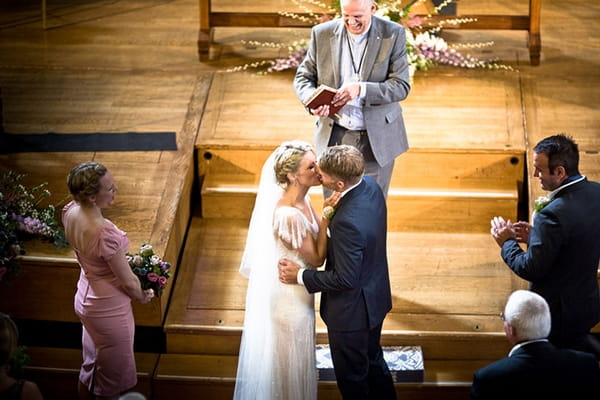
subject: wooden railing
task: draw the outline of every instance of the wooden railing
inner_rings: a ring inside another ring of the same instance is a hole
[[[286,17],[275,12],[213,12],[211,5],[212,0],[199,0],[199,24],[198,49],[200,60],[208,59],[213,36],[213,27],[310,27],[310,23],[297,19]],[[431,17],[430,21],[434,23],[449,19],[459,18],[469,21],[464,23],[447,25],[444,29],[474,29],[497,30],[524,30],[528,32],[528,46],[531,64],[536,66],[540,64],[541,44],[540,22],[541,12],[541,0],[529,0],[529,11],[527,15],[466,15],[452,16],[438,15]],[[301,13],[298,15],[310,16]]]

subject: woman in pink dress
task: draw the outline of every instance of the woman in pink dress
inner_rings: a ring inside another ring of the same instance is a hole
[[[75,311],[83,325],[82,345],[83,351],[83,362],[80,370],[78,391],[81,399],[118,399],[119,395],[135,386],[137,379],[133,347],[135,325],[131,303],[132,298],[143,304],[150,302],[154,295],[152,289],[143,291],[138,279],[131,269],[126,258],[129,241],[125,233],[102,215],[102,210],[113,203],[117,189],[111,174],[103,165],[92,162],[85,162],[74,167],[67,179],[67,184],[73,200],[64,207],[62,217],[66,237],[73,248],[81,270],[74,302]]]

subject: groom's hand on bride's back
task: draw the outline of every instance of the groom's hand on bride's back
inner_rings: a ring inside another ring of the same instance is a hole
[[[298,284],[297,277],[298,271],[300,270],[300,266],[296,263],[290,260],[284,258],[279,260],[278,264],[279,274],[279,279],[282,283],[291,284]]]

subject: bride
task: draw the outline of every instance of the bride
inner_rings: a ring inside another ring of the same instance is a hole
[[[277,265],[279,258],[288,258],[307,268],[315,268],[322,265],[326,255],[328,218],[319,216],[310,203],[308,192],[309,188],[321,184],[314,151],[309,144],[301,141],[284,142],[272,153],[263,166],[255,206],[251,219],[245,248],[239,272],[249,278],[246,299],[245,321],[240,348],[234,400],[258,400],[281,399],[313,400],[317,398],[317,373],[315,361],[315,329],[314,298],[301,285],[286,285],[279,282]],[[336,193],[324,202],[324,206],[336,206],[340,194]]]

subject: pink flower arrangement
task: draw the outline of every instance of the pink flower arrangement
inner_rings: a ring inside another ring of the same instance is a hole
[[[134,273],[140,281],[142,289],[153,289],[156,295],[160,297],[167,284],[169,278],[171,274],[171,264],[164,261],[154,253],[153,246],[143,243],[138,254],[126,254],[128,262]]]
[[[52,205],[44,205],[51,194],[47,188],[47,182],[31,187],[26,186],[23,181],[26,175],[16,173],[12,171],[8,171],[3,174],[0,183],[0,280],[17,277],[20,269],[20,256],[25,255],[25,241],[37,239],[53,243],[57,248],[68,246],[61,227],[55,217],[56,206]]]

